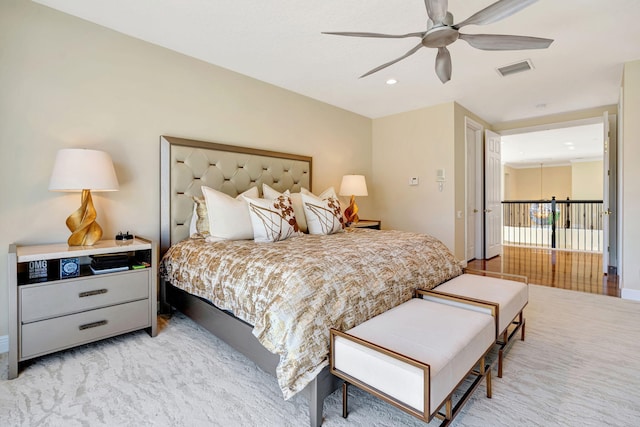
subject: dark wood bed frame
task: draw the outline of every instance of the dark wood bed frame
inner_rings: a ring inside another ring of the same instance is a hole
[[[160,312],[170,314],[172,307],[180,311],[256,363],[259,367],[275,376],[279,357],[265,349],[252,333],[252,326],[229,313],[219,309],[209,302],[183,291],[160,279]],[[199,150],[210,150],[236,153],[245,160],[247,155],[258,156],[267,162],[270,157],[279,161],[283,159],[308,162],[308,180],[304,185],[311,191],[311,171],[312,161],[311,157],[213,143],[166,136],[162,136],[160,140],[161,144],[161,222],[160,257],[164,254],[172,243],[172,236],[176,240],[171,228],[177,225],[172,215],[175,211],[172,203],[176,194],[183,195],[175,192],[171,175],[171,151],[173,147],[188,147]],[[310,427],[319,427],[322,423],[323,405],[325,398],[340,386],[341,381],[329,372],[329,367],[325,367],[312,382],[307,385],[301,393],[307,397],[309,404]],[[262,181],[258,180],[250,185],[260,186]],[[275,188],[282,191],[287,188]]]

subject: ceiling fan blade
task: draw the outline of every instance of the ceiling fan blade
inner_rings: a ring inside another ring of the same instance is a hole
[[[512,15],[536,2],[538,0],[501,0],[485,8],[460,23],[453,26],[459,29],[460,28],[467,25],[484,25],[499,21],[500,20]]]
[[[429,17],[435,24],[442,23],[446,16],[448,8],[448,0],[425,0],[426,9]]]
[[[459,38],[464,40],[469,43],[472,47],[483,50],[495,51],[500,50],[516,50],[539,49],[548,48],[554,40],[550,39],[526,36],[505,35],[483,34],[459,34]]]
[[[449,52],[446,47],[438,47],[438,53],[436,57],[435,68],[436,73],[442,83],[445,83],[451,79],[452,69],[451,57]]]
[[[322,34],[335,35],[357,37],[363,37],[386,38],[399,38],[418,37],[422,38],[424,36],[424,32],[406,33],[408,34],[394,35],[377,33],[361,32],[322,32]]]
[[[377,67],[360,76],[360,78],[362,78],[372,74],[379,71],[404,59],[418,51],[419,49],[423,47],[422,43],[420,43],[417,45],[402,56],[398,58]]]

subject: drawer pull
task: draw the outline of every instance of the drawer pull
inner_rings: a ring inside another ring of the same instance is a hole
[[[97,290],[96,290],[81,292],[78,294],[79,298],[80,298],[97,295],[102,294],[104,294],[108,292],[108,289],[99,289]]]
[[[102,326],[107,324],[109,322],[106,320],[101,320],[103,321],[99,321],[86,324],[82,325],[79,326],[79,330],[83,330],[97,327]]]

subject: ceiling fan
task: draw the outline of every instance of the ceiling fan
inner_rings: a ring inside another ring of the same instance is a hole
[[[496,22],[514,14],[538,0],[500,0],[481,10],[460,23],[453,25],[453,15],[448,12],[448,0],[424,0],[426,6],[428,19],[426,31],[396,35],[362,32],[323,32],[323,34],[358,37],[391,38],[400,38],[417,37],[421,38],[420,43],[400,57],[377,67],[359,77],[365,77],[392,65],[412,55],[423,47],[438,48],[435,65],[435,71],[440,80],[445,83],[451,79],[452,69],[451,57],[447,46],[459,39],[464,40],[475,48],[483,50],[509,50],[542,49],[549,47],[554,40],[536,37],[509,35],[479,34],[461,34],[458,29],[468,25],[484,25]]]

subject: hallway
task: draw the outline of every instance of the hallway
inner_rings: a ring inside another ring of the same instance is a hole
[[[598,253],[564,251],[503,245],[501,255],[488,260],[473,260],[468,263],[468,268],[528,276],[530,283],[553,287],[611,296],[619,297],[618,276],[604,276],[602,270],[602,255]]]

